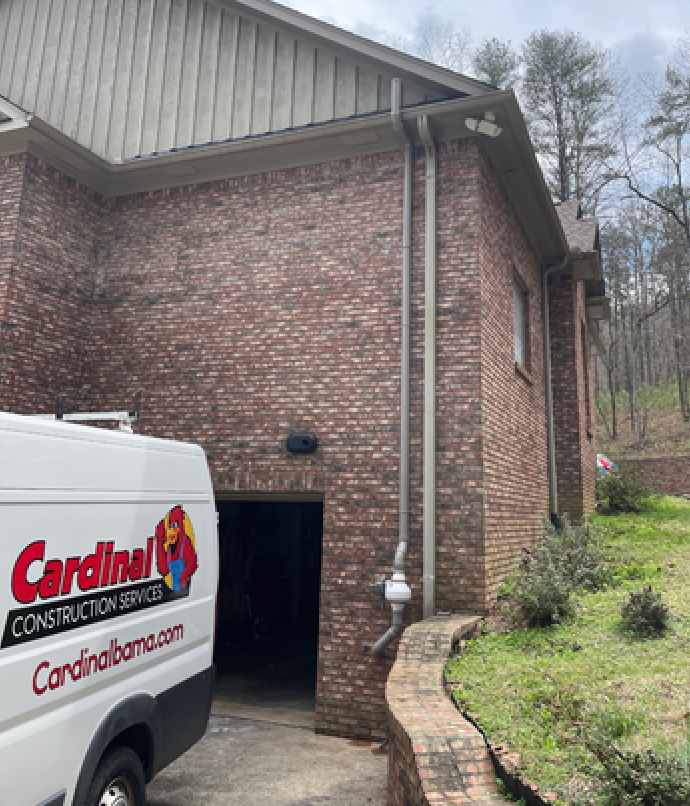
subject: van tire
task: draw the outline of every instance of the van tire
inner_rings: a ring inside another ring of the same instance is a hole
[[[88,792],[84,806],[145,806],[145,781],[142,763],[136,753],[127,747],[116,747],[105,755],[99,764]]]

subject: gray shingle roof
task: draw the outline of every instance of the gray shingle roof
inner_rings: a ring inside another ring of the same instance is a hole
[[[580,251],[584,253],[594,252],[598,248],[597,241],[598,222],[596,218],[582,218],[580,201],[570,200],[555,205],[564,232],[571,251]]]

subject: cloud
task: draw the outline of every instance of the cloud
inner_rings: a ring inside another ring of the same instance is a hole
[[[600,43],[614,52],[633,78],[642,73],[661,75],[667,63],[671,60],[675,43],[684,32],[690,33],[690,0],[580,0],[576,4],[560,2],[540,4],[532,0],[485,0],[481,3],[470,4],[463,0],[425,0],[421,5],[410,0],[349,0],[345,5],[339,0],[280,0],[309,14],[372,39],[393,44],[414,38],[421,23],[430,19],[449,20],[460,30],[469,29],[475,48],[484,39],[495,37],[503,41],[510,40],[517,50],[531,32],[542,29],[576,31],[593,43]]]
[[[649,28],[611,45],[611,50],[620,60],[622,65],[632,77],[643,75],[661,76],[673,56],[673,44],[660,36]]]

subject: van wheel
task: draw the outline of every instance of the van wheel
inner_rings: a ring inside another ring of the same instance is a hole
[[[143,769],[140,759],[131,749],[124,747],[118,747],[109,752],[102,760],[97,769],[85,802],[85,806],[145,806],[145,782]]]

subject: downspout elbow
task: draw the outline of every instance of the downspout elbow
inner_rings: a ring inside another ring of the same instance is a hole
[[[388,645],[402,634],[404,628],[403,621],[403,604],[392,604],[393,611],[392,616],[391,625],[385,634],[378,639],[371,649],[371,653],[376,656],[381,655]]]

